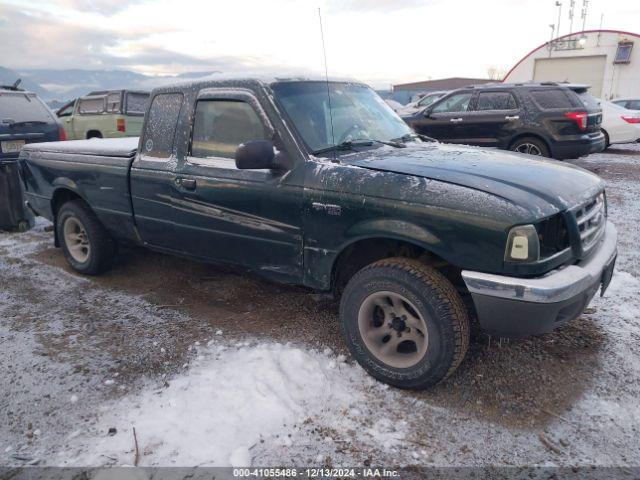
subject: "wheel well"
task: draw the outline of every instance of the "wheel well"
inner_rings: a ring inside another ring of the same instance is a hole
[[[445,275],[454,285],[458,285],[462,280],[460,273],[460,269],[450,264],[440,257],[415,244],[405,241],[381,238],[371,238],[355,242],[346,247],[339,255],[334,263],[332,272],[331,283],[333,291],[339,295],[353,275],[366,266],[372,263],[386,258],[397,257],[416,258],[435,268]]]
[[[533,133],[522,133],[520,134],[519,134],[510,141],[508,148],[509,149],[519,140],[523,138],[533,138],[539,140],[544,143],[550,154],[551,152],[551,148],[549,142],[541,136],[537,134]]]
[[[605,129],[601,128],[602,131],[605,137],[605,149],[609,147],[611,145],[610,141],[610,137],[608,133]]]
[[[54,226],[56,225],[58,212],[63,205],[68,202],[73,200],[82,199],[78,194],[68,189],[63,188],[56,191],[53,196],[51,202],[51,207],[53,216]],[[54,243],[56,247],[60,247],[59,240],[57,234],[57,228],[54,228]]]
[[[93,138],[102,138],[102,135],[100,131],[96,130],[89,130],[86,135],[87,140],[88,139]]]

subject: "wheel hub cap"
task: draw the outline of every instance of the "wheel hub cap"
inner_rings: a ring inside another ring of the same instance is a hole
[[[372,294],[363,301],[358,314],[358,324],[360,335],[370,353],[383,363],[396,368],[408,368],[418,363],[425,356],[428,346],[428,338],[427,325],[425,320],[412,303],[403,296],[393,292],[383,291]]]

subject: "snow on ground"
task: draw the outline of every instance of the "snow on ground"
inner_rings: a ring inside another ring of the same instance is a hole
[[[244,335],[216,315],[230,314],[226,306],[207,311],[208,321],[203,327],[196,314],[175,304],[161,305],[134,291],[118,288],[126,280],[115,271],[110,286],[74,274],[42,260],[44,253],[59,261],[59,251],[49,252],[51,235],[43,232],[44,222],[25,235],[0,234],[0,364],[0,391],[11,393],[0,397],[0,464],[20,464],[33,460],[45,465],[129,465],[135,463],[134,427],[139,449],[139,465],[361,465],[366,461],[388,465],[637,465],[640,454],[640,281],[637,240],[640,221],[640,148],[631,146],[614,153],[592,155],[578,164],[596,170],[608,180],[609,213],[620,231],[620,254],[616,272],[605,298],[596,298],[582,318],[557,332],[527,340],[503,344],[483,338],[473,345],[468,359],[450,380],[429,392],[417,393],[396,390],[377,383],[343,355],[339,343],[320,345],[304,338],[284,344],[270,328],[253,327],[255,335]],[[282,287],[278,294],[294,305],[300,299],[298,290]],[[232,277],[215,280],[236,286]],[[311,315],[300,324],[318,322]],[[336,314],[327,309],[327,322]]]
[[[105,415],[92,431],[95,436],[82,438],[76,447],[64,453],[59,462],[64,465],[69,458],[74,465],[100,465],[110,456],[117,463],[133,463],[134,446],[133,427],[143,454],[140,465],[204,466],[247,466],[252,464],[263,449],[261,444],[266,444],[272,453],[309,442],[301,427],[312,421],[316,427],[366,430],[360,435],[381,446],[392,447],[404,434],[381,424],[366,428],[362,418],[372,414],[367,405],[366,390],[374,389],[382,396],[388,395],[385,389],[363,374],[359,369],[344,363],[344,358],[281,344],[253,344],[246,342],[231,346],[212,340],[206,348],[196,347],[199,355],[187,374],[170,380],[167,387],[130,396],[105,407]],[[334,440],[328,435],[323,438],[328,447],[317,449],[318,453],[332,450]],[[103,436],[110,426],[118,426],[118,435]],[[322,455],[317,463],[325,462]]]

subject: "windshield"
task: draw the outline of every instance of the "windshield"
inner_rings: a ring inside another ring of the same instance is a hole
[[[2,92],[0,95],[0,121],[9,120],[16,123],[25,122],[34,122],[36,121],[49,123],[54,121],[52,114],[48,109],[34,94],[17,92]]]
[[[347,83],[303,81],[305,82],[284,82],[275,84],[273,88],[277,100],[284,109],[309,149],[314,152],[345,142],[367,139],[386,141],[400,138],[411,133],[410,129],[374,91],[363,85]],[[329,110],[328,89],[331,101],[331,116]]]

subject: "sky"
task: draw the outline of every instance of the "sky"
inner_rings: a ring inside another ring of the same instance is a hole
[[[15,69],[38,68],[124,69],[152,75],[167,75],[186,72],[321,74],[324,68],[318,9],[322,12],[328,71],[331,76],[354,77],[381,89],[397,83],[456,76],[485,78],[490,67],[506,71],[524,55],[551,37],[550,24],[556,24],[558,13],[555,0],[176,0],[0,0],[0,66]],[[640,0],[590,0],[586,28],[598,28],[604,13],[603,28],[640,31]],[[563,0],[560,34],[569,33],[568,11],[570,0]],[[574,32],[582,29],[580,11],[584,0],[575,0]]]

